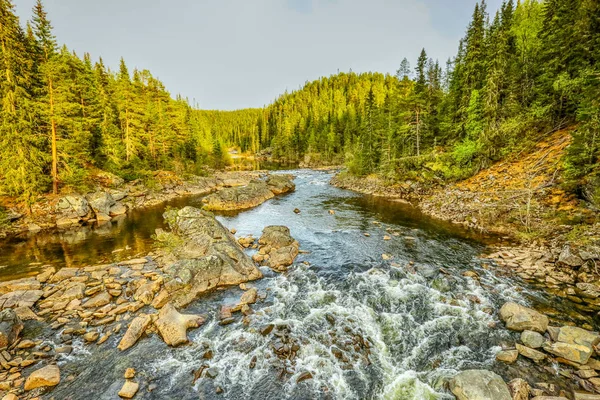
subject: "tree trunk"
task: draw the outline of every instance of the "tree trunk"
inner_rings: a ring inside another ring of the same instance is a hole
[[[50,77],[49,82],[49,95],[50,105],[51,127],[51,141],[52,163],[52,168],[51,172],[53,184],[53,194],[58,194],[58,170],[57,147],[57,136],[56,123],[54,113],[54,109],[53,86],[52,80]]]

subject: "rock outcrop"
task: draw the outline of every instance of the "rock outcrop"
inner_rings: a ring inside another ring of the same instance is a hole
[[[450,381],[450,389],[458,400],[513,400],[510,391],[507,385],[500,376],[490,371],[484,370],[467,370],[461,372]]]
[[[273,175],[265,180],[253,180],[246,186],[227,188],[221,190],[204,198],[204,209],[209,210],[218,211],[239,210],[251,208],[259,205],[277,195],[289,192],[295,190],[295,186],[290,176],[284,175]]]
[[[167,276],[165,285],[174,306],[179,307],[185,306],[202,294],[221,286],[236,285],[261,278],[262,274],[247,255],[242,250],[229,231],[208,212],[191,207],[186,207],[178,211],[171,210],[165,214],[165,218],[168,222],[174,234],[178,235],[184,239],[183,244],[174,251],[176,260],[165,269]]]
[[[269,226],[263,229],[263,233],[259,240],[259,252],[253,257],[255,261],[267,265],[274,270],[281,272],[286,270],[288,266],[292,265],[299,252],[299,244],[290,234],[290,229],[284,226]]]

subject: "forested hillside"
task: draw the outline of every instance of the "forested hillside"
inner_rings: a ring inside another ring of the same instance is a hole
[[[196,113],[184,98],[173,99],[161,82],[146,70],[129,70],[122,59],[118,71],[110,71],[100,59],[94,63],[88,53],[80,57],[65,46],[58,47],[50,22],[40,0],[34,7],[32,20],[24,27],[20,23],[10,0],[0,0],[0,70],[3,78],[0,82],[0,95],[2,99],[0,134],[0,194],[17,195],[29,200],[36,194],[51,190],[56,193],[66,187],[80,188],[86,184],[86,178],[92,169],[97,168],[110,171],[128,179],[143,177],[153,170],[166,169],[195,172],[205,164],[222,164],[221,160],[210,155],[214,147],[219,157],[223,154],[220,143],[208,121],[213,118],[212,113]]]
[[[396,179],[408,178],[450,180],[466,178],[501,158],[518,153],[550,133],[564,127],[573,127],[573,141],[564,162],[567,179],[574,185],[595,175],[598,163],[600,116],[600,3],[595,0],[508,0],[492,17],[484,1],[477,4],[455,58],[439,63],[423,50],[412,67],[405,58],[395,75],[376,73],[342,73],[307,83],[301,89],[284,94],[265,108],[225,112],[196,110],[184,98],[172,98],[160,81],[145,70],[129,70],[122,59],[119,71],[112,71],[86,53],[82,57],[58,45],[40,0],[34,9],[32,21],[21,25],[10,0],[0,0],[0,55],[2,110],[0,132],[0,194],[15,195],[28,199],[40,193],[85,185],[89,171],[100,168],[130,179],[146,176],[156,169],[197,172],[207,165],[221,169],[227,162],[226,148],[233,146],[252,154],[268,148],[275,159],[306,162],[313,165],[346,163],[352,173],[359,175],[374,173]]]
[[[465,36],[460,42],[457,56],[442,66],[422,51],[413,70],[405,58],[396,76],[376,74],[340,74],[309,83],[302,89],[282,96],[266,110],[258,123],[258,139],[263,147],[272,146],[275,156],[299,159],[308,155],[311,160],[345,162],[355,174],[379,173],[392,177],[410,177],[456,179],[467,177],[496,160],[521,150],[555,130],[572,125],[577,127],[565,164],[568,177],[575,180],[595,171],[597,166],[600,113],[600,3],[593,0],[524,0],[516,4],[510,0],[493,16],[488,15],[484,0],[476,5]]]

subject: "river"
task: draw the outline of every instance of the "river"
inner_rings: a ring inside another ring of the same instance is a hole
[[[489,239],[449,224],[427,218],[410,206],[365,196],[330,186],[331,172],[295,170],[296,192],[277,197],[251,210],[217,216],[226,227],[237,229],[237,236],[253,235],[258,238],[265,225],[287,225],[301,246],[302,253],[287,273],[279,274],[262,267],[265,278],[251,284],[267,294],[265,301],[254,304],[256,323],[285,326],[301,347],[288,375],[281,375],[282,361],[272,356],[270,340],[257,332],[254,323],[246,327],[239,318],[233,325],[219,326],[216,316],[221,305],[234,303],[243,291],[235,287],[198,299],[184,311],[209,315],[203,327],[189,331],[190,345],[170,349],[155,335],[140,340],[132,349],[119,353],[116,349],[120,334],[100,346],[75,343],[75,351],[59,361],[64,379],[50,395],[58,399],[114,399],[123,382],[123,371],[129,367],[136,368],[140,391],[136,398],[156,399],[452,399],[443,383],[461,370],[472,368],[492,369],[508,380],[528,373],[538,375],[540,381],[560,381],[548,371],[521,360],[511,367],[495,363],[494,355],[502,345],[512,345],[517,337],[497,321],[497,310],[506,300],[561,310],[569,307],[478,258]],[[161,215],[165,205],[136,211],[112,224],[73,231],[44,233],[0,242],[1,280],[33,274],[44,264],[78,266],[115,260],[151,251],[153,230],[163,226]],[[201,378],[192,386],[193,372],[205,363],[219,371],[215,379]],[[352,353],[352,343],[357,334],[370,340],[370,355]],[[168,206],[201,205],[199,197],[172,201]],[[348,346],[353,357],[338,357],[333,347]],[[296,384],[302,373],[308,371],[314,377]],[[462,275],[467,271],[476,271],[479,281]],[[207,348],[213,351],[213,359],[201,359]],[[256,358],[256,367],[250,370],[251,359]]]

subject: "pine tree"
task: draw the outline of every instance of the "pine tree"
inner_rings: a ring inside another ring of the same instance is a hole
[[[43,190],[46,183],[43,172],[45,160],[41,149],[44,140],[38,136],[34,130],[35,110],[32,97],[34,78],[31,73],[33,66],[33,55],[28,52],[31,44],[22,30],[17,17],[14,12],[14,7],[10,0],[0,0],[0,75],[4,78],[0,79],[0,94],[2,98],[0,113],[0,188],[5,194],[22,196],[29,204],[33,201],[35,194]]]

